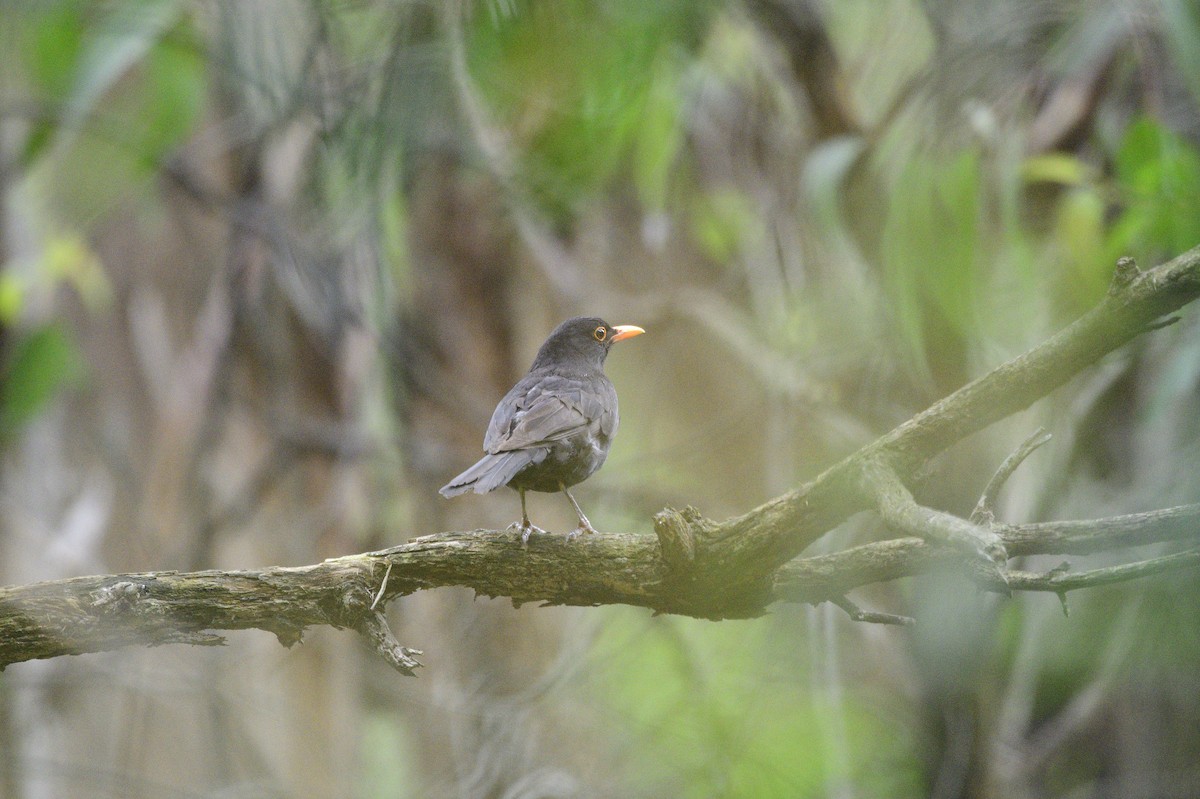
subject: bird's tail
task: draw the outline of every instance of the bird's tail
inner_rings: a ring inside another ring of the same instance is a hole
[[[476,463],[439,490],[440,495],[448,498],[471,491],[480,494],[484,494],[506,484],[524,467],[541,459],[537,457],[540,453],[544,459],[546,452],[526,449],[486,455]]]

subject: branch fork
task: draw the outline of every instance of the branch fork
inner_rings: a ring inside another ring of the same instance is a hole
[[[988,527],[919,505],[894,469],[886,463],[877,460],[864,463],[862,471],[864,489],[875,496],[878,514],[888,527],[902,534],[916,536],[932,542],[945,544],[972,558],[980,569],[991,578],[989,582],[1007,586],[1003,571],[1008,558],[1007,551],[1001,537]]]

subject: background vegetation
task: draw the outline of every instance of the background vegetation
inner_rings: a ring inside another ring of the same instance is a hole
[[[979,0],[418,2],[414,0],[0,0],[0,504],[0,582],[17,583],[86,573],[307,563],[439,530],[503,526],[517,517],[515,494],[441,501],[435,489],[476,457],[489,412],[557,320],[584,312],[650,331],[615,351],[608,367],[622,397],[623,426],[608,465],[577,493],[600,528],[647,532],[659,507],[692,504],[714,519],[738,513],[802,481],[955,387],[1060,328],[1101,296],[1120,254],[1150,264],[1200,242],[1200,7],[1192,0]],[[1052,596],[984,597],[957,574],[902,580],[864,593],[862,603],[918,618],[912,630],[852,623],[836,607],[782,608],[763,620],[711,623],[620,608],[521,608],[448,590],[408,598],[391,609],[401,641],[430,650],[420,680],[401,680],[348,635],[320,629],[290,652],[264,633],[237,633],[224,651],[172,648],[18,664],[0,676],[0,796],[776,797],[1159,797],[1200,795],[1200,634],[1194,573],[1072,594],[1069,618]],[[1056,437],[1013,477],[1002,506],[1005,521],[1095,517],[1200,501],[1200,320],[1193,309],[1178,324],[1138,341],[1028,411],[946,453],[922,501],[965,516],[1000,459],[1040,424]],[[854,519],[815,545],[826,550],[886,535],[871,518]],[[565,501],[533,496],[534,521],[559,532],[574,524]]]

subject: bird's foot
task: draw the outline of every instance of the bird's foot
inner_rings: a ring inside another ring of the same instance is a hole
[[[568,499],[576,512],[579,523],[578,527],[566,535],[566,540],[570,541],[578,537],[582,534],[595,534],[597,532],[574,498],[570,493],[565,484],[560,481],[559,486],[561,491]]]
[[[578,527],[566,534],[566,540],[571,541],[583,534],[595,534],[598,532],[585,518]]]
[[[527,519],[517,522],[512,523],[507,529],[509,531],[521,531],[521,541],[522,545],[527,545],[528,540],[532,533],[545,534],[546,531],[534,525]]]

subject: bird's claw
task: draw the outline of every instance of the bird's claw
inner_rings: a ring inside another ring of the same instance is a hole
[[[582,534],[596,534],[598,531],[593,528],[590,524],[582,524],[566,534],[566,540],[571,541],[577,538]]]
[[[523,546],[528,544],[528,540],[532,533],[545,534],[546,531],[525,520],[521,522],[514,522],[506,529],[511,532],[521,531],[521,542]]]

